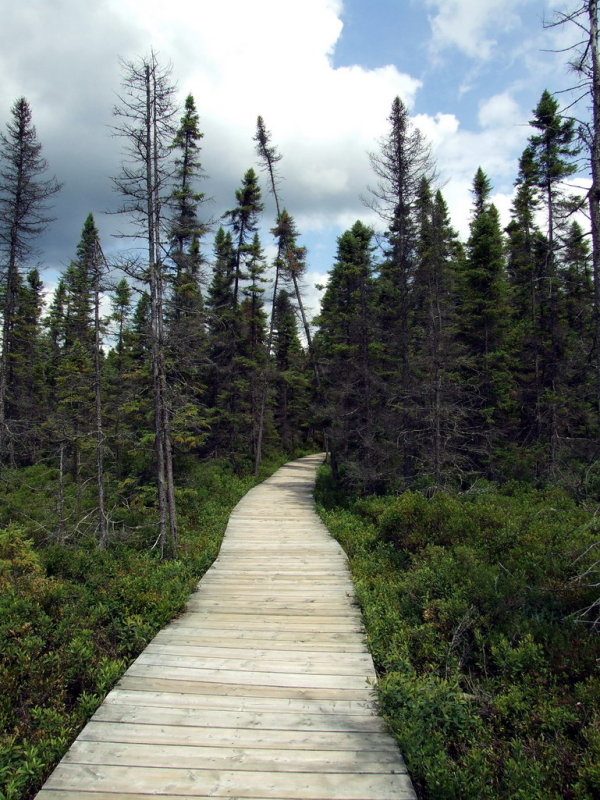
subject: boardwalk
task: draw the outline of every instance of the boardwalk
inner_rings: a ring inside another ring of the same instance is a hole
[[[313,456],[289,463],[246,495],[232,512],[219,557],[190,599],[186,613],[161,631],[123,676],[37,795],[40,800],[139,800],[153,795],[168,800],[179,798],[252,798],[264,800],[406,800],[416,798],[397,747],[374,708],[371,685],[375,678],[372,661],[365,648],[360,615],[353,602],[353,592],[344,555],[314,512],[312,497],[315,470],[321,457]]]

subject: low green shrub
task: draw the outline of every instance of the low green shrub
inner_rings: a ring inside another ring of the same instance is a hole
[[[516,484],[500,489],[487,485],[462,495],[406,493],[399,496],[359,498],[337,495],[325,468],[319,477],[316,494],[322,518],[348,554],[369,643],[380,678],[378,689],[382,710],[400,744],[421,800],[589,800],[600,795],[600,687],[597,669],[600,642],[583,611],[595,602],[594,581],[578,577],[595,568],[600,529],[597,509],[581,507],[562,490],[536,490]]]

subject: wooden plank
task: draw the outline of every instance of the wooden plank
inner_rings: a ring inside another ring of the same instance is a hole
[[[310,658],[294,659],[289,653],[287,658],[270,660],[262,656],[257,656],[254,650],[252,658],[244,657],[232,657],[186,654],[182,651],[186,648],[180,648],[178,653],[159,652],[147,648],[138,658],[134,664],[167,667],[200,669],[248,671],[255,673],[267,672],[274,673],[291,673],[309,675],[314,674],[344,676],[357,676],[375,678],[375,674],[371,664],[364,660],[355,664],[333,657],[326,661],[320,659],[316,661]]]
[[[288,750],[272,748],[177,745],[164,743],[155,744],[124,742],[87,741],[77,740],[64,759],[64,764],[101,765],[162,768],[177,765],[177,769],[212,770],[230,770],[235,766],[236,771],[269,772],[273,771],[298,773],[305,772],[379,774],[395,770],[399,773],[407,771],[397,752],[388,748],[380,751],[358,750],[331,750],[297,749]]]
[[[151,794],[178,794],[185,797],[204,796],[214,798],[283,798],[287,800],[321,800],[326,797],[335,800],[363,800],[368,797],[377,800],[414,800],[415,796],[406,774],[377,774],[299,773],[219,770],[207,770],[85,765],[62,763],[48,779],[47,788],[63,789],[87,787],[87,790],[135,792]]]
[[[229,637],[213,631],[196,635],[184,628],[177,631],[170,629],[166,629],[153,640],[153,644],[165,644],[169,643],[194,646],[204,648],[209,647],[254,649],[258,651],[271,653],[286,652],[308,652],[314,654],[336,652],[342,657],[346,654],[363,654],[365,646],[361,638],[356,638],[351,641],[342,642],[334,640],[324,640],[317,642],[310,642],[310,636],[292,637],[283,638],[270,636],[261,639],[236,636],[234,630]]]
[[[167,678],[154,678],[150,676],[146,677],[126,674],[119,682],[120,687],[131,690],[135,688],[146,690],[190,693],[237,697],[244,697],[307,700],[349,700],[368,701],[373,698],[372,690],[311,687],[267,686],[257,685],[185,680],[173,677]]]
[[[265,615],[236,615],[232,614],[204,613],[200,611],[193,616],[193,627],[208,629],[232,629],[237,630],[241,628],[250,631],[265,630],[290,632],[295,631],[300,632],[304,631],[362,633],[360,622],[350,620],[346,622],[343,618],[338,621],[330,617],[323,617],[287,618],[279,614],[272,618]],[[189,619],[181,619],[170,624],[175,627],[192,626]]]
[[[262,722],[269,722],[259,717],[248,721],[255,723],[244,727],[235,727],[245,719],[233,720],[229,726],[211,727],[207,725],[187,726],[105,722],[91,721],[78,737],[78,741],[138,743],[170,745],[237,747],[267,749],[285,749],[350,750],[378,751],[390,750],[397,754],[397,747],[387,732],[332,730],[317,730],[307,725],[298,729],[283,724],[284,720],[274,718],[278,728],[265,728]],[[290,726],[294,724],[294,719],[289,719]]]
[[[136,705],[118,704],[102,704],[93,717],[91,722],[132,723],[143,725],[164,725],[186,727],[223,727],[252,728],[264,730],[299,730],[383,732],[385,728],[383,721],[376,715],[359,715],[332,713],[305,713],[282,710],[276,711],[240,711],[236,706],[232,706],[232,710],[215,710],[190,707],[170,708]]]
[[[349,690],[360,690],[368,688],[367,676],[321,674],[313,673],[292,673],[201,668],[190,668],[173,665],[166,668],[162,665],[142,664],[137,660],[128,670],[126,674],[130,676],[156,678],[167,676],[170,680],[195,681],[206,683],[214,683],[222,686],[241,685],[248,687],[268,687]]]
[[[247,659],[251,652],[253,660],[270,661],[285,661],[301,663],[329,665],[332,661],[342,666],[350,668],[367,665],[372,668],[373,663],[371,657],[364,652],[352,653],[345,652],[341,649],[323,652],[313,652],[308,644],[304,650],[296,651],[289,649],[274,650],[258,649],[254,646],[250,647],[230,647],[202,646],[160,642],[155,639],[145,649],[144,654],[180,655],[186,658],[237,659]]]
[[[357,716],[367,716],[378,722],[379,727],[370,729],[383,730],[383,721],[375,714],[376,704],[372,696],[366,700],[337,699],[329,700],[297,699],[287,697],[279,698],[261,698],[208,695],[201,695],[194,693],[161,691],[156,692],[145,689],[127,689],[115,688],[107,697],[95,716],[105,712],[108,706],[117,705],[127,705],[138,708],[146,706],[157,706],[172,709],[182,708],[210,710],[235,710],[241,712],[249,711],[263,713],[289,713],[305,715],[327,715],[335,718],[338,726],[343,720],[350,724],[350,730],[355,730],[355,725],[371,725],[363,720],[355,722],[353,718]]]

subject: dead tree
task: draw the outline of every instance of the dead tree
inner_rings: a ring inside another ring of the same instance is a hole
[[[173,120],[177,110],[174,103],[175,88],[170,80],[170,68],[161,67],[153,50],[148,57],[123,62],[123,90],[114,113],[119,121],[113,130],[125,140],[125,157],[119,177],[113,179],[116,188],[125,199],[120,210],[133,220],[135,238],[144,238],[147,248],[147,265],[140,276],[150,287],[150,342],[153,392],[159,530],[157,540],[162,557],[168,549],[173,557],[177,552],[177,528],[171,438],[171,413],[168,405],[165,354],[164,296],[165,226],[162,212],[169,196],[173,172],[170,146],[176,133]]]

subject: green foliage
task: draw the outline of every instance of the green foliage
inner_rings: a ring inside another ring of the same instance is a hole
[[[380,676],[379,693],[382,709],[400,745],[421,800],[523,798],[527,800],[591,799],[597,795],[600,751],[597,662],[600,646],[583,611],[595,602],[594,589],[577,577],[594,568],[600,523],[594,509],[579,506],[564,492],[556,489],[541,491],[515,483],[500,490],[483,482],[464,495],[438,493],[429,499],[419,492],[406,492],[399,496],[354,498],[336,493],[328,472],[321,472],[316,493],[322,517],[348,554],[374,660]]]

